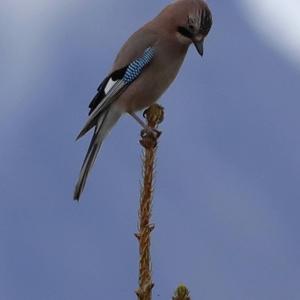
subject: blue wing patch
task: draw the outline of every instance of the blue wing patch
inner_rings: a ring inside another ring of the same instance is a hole
[[[154,57],[155,51],[153,48],[149,47],[145,51],[142,57],[140,57],[135,60],[128,66],[124,76],[122,80],[127,85],[128,85],[134,81],[142,72],[146,65],[148,65]]]
[[[107,94],[106,90],[108,82],[112,79],[114,81],[122,80],[126,86],[134,81],[142,72],[145,66],[150,63],[154,56],[155,52],[154,48],[148,47],[144,52],[143,56],[136,59],[131,64],[113,72],[112,74],[105,78],[98,88],[98,92],[92,100],[89,106],[90,109],[89,116],[103,100]]]

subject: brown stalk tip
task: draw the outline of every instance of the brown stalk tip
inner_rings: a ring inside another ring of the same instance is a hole
[[[164,117],[164,111],[163,107],[158,104],[154,104],[144,111],[143,115],[146,119],[148,122],[149,126],[154,128],[155,127],[163,121]]]
[[[141,131],[141,135],[142,139],[140,140],[140,144],[146,149],[154,149],[157,145],[157,140],[160,136],[161,132],[156,129],[158,125],[159,124],[163,121],[164,117],[164,111],[163,107],[157,104],[154,104],[144,111],[143,115],[146,119],[149,127],[153,129],[153,132],[144,129]]]
[[[155,158],[157,142],[161,132],[157,130],[158,124],[163,121],[164,114],[163,109],[160,105],[154,104],[145,110],[144,114],[143,114],[147,121],[148,128],[143,129],[141,133],[142,138],[140,142],[144,148],[142,160],[143,162],[143,171],[142,186],[140,198],[139,221],[139,226],[138,231],[135,235],[139,243],[139,252],[140,256],[139,265],[139,287],[136,291],[136,294],[139,300],[152,300],[152,289],[154,285],[152,281],[151,264],[151,255],[150,251],[151,239],[150,233],[154,230],[154,224],[150,223],[152,211],[153,184],[155,164]]]
[[[191,300],[190,296],[189,291],[185,285],[179,285],[176,290],[173,298],[171,299],[174,300]]]

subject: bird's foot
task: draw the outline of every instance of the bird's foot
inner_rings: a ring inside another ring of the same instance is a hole
[[[144,128],[141,132],[141,137],[143,137],[147,135],[150,135],[156,139],[158,139],[160,137],[161,133],[162,132],[158,130],[150,127],[141,119],[135,113],[131,112],[130,115]]]
[[[148,135],[149,135],[155,139],[158,139],[160,136],[162,132],[156,129],[152,128],[151,128],[148,126],[146,126],[141,132],[141,137],[143,138]]]

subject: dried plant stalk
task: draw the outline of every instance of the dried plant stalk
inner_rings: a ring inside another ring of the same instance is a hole
[[[181,285],[179,285],[175,292],[174,297],[173,296],[172,300],[191,300],[189,290],[185,287],[187,286]]]
[[[151,300],[153,286],[151,270],[150,237],[151,232],[154,228],[154,224],[150,224],[151,213],[152,209],[153,185],[155,157],[157,146],[157,139],[159,135],[154,135],[153,133],[143,130],[141,134],[142,138],[140,142],[144,148],[143,153],[143,184],[141,190],[139,216],[139,232],[135,235],[139,242],[139,252],[140,256],[139,265],[139,287],[136,293],[139,300]],[[157,125],[163,121],[163,108],[155,103],[144,112],[144,116],[147,120],[148,126],[153,129],[157,130]]]

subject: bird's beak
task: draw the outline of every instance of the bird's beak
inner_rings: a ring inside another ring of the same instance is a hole
[[[199,41],[195,40],[193,42],[198,52],[202,57],[204,53],[204,48],[203,46],[204,42],[204,38]]]

